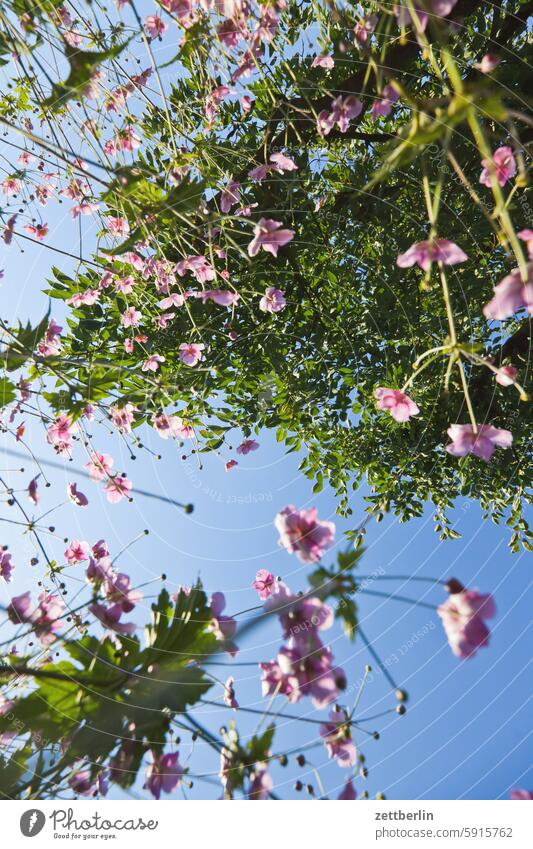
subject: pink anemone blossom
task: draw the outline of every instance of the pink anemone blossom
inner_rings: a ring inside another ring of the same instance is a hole
[[[4,549],[0,549],[0,576],[6,583],[10,583],[12,579],[12,572],[14,571],[15,565],[11,562],[12,555]]]
[[[203,352],[206,346],[202,343],[181,343],[179,347],[179,356],[182,362],[186,365],[192,367],[196,366],[203,358]]]
[[[450,444],[446,446],[446,451],[456,457],[460,457],[473,454],[486,462],[490,460],[496,448],[510,448],[513,442],[512,433],[508,430],[497,428],[491,425],[479,425],[476,432],[472,424],[453,424],[446,430],[451,440]]]
[[[117,475],[116,476],[110,477],[104,488],[105,490],[107,501],[110,503],[118,503],[125,497],[130,497],[130,492],[133,487],[132,481],[125,477]]]
[[[257,590],[260,599],[264,600],[270,597],[275,590],[277,581],[274,575],[266,569],[259,569],[257,572],[254,580],[251,585],[253,589]]]
[[[226,602],[224,594],[220,592],[214,592],[211,598],[210,603],[212,618],[207,630],[215,635],[217,639],[225,644],[225,649],[231,656],[235,656],[238,652],[238,647],[232,642],[237,629],[237,623],[235,619],[222,613],[226,606]]]
[[[420,411],[416,403],[406,394],[402,391],[390,388],[379,387],[374,390],[374,396],[377,401],[376,407],[380,410],[388,412],[398,422],[402,423],[408,421],[410,417],[418,415]]]
[[[259,449],[259,443],[252,439],[247,439],[242,442],[236,449],[237,454],[242,455],[246,455],[251,452],[255,451]]]
[[[254,228],[254,237],[248,246],[248,252],[249,256],[253,257],[257,255],[261,248],[266,252],[270,253],[277,258],[278,249],[292,240],[294,236],[294,231],[289,229],[283,229],[283,223],[271,219],[261,218]]]
[[[522,789],[518,788],[513,788],[510,792],[510,800],[533,800],[533,790]]]
[[[335,759],[340,767],[354,767],[357,757],[356,748],[350,736],[350,724],[346,716],[331,711],[328,722],[320,726],[320,736],[323,738],[329,758]]]
[[[490,632],[484,620],[492,618],[496,615],[496,608],[491,595],[481,595],[475,590],[467,590],[463,588],[457,592],[452,592],[447,600],[437,608],[437,612],[440,617],[453,654],[464,659],[472,657],[479,648],[488,645]]]
[[[317,117],[317,130],[319,135],[323,137],[329,135],[336,124],[341,133],[346,133],[351,120],[359,116],[363,107],[361,101],[352,94],[344,98],[341,95],[332,101],[330,111],[322,110]]]
[[[483,314],[487,319],[502,320],[511,316],[516,312],[524,308],[533,316],[533,262],[529,262],[527,267],[528,273],[528,280],[524,282],[519,269],[515,268],[495,286],[493,298],[483,307]]]
[[[78,490],[76,482],[70,482],[67,486],[67,495],[70,501],[77,506],[82,507],[87,506],[89,502],[85,494]]]
[[[304,562],[318,562],[326,550],[333,544],[335,535],[335,526],[333,522],[319,520],[317,508],[299,510],[293,505],[288,505],[276,515],[274,524],[280,535],[279,545],[283,546],[290,553],[296,553],[299,559]]]
[[[339,795],[337,800],[344,800],[353,801],[357,799],[357,793],[353,785],[352,780],[353,779],[349,778],[345,780],[345,784],[343,789]]]
[[[95,616],[106,629],[123,635],[132,636],[136,629],[135,623],[124,623],[119,621],[122,615],[123,609],[121,604],[115,604],[108,608],[101,604],[95,603],[91,603],[88,607],[89,612]]]
[[[494,174],[498,183],[502,187],[517,173],[517,167],[512,148],[508,146],[502,146],[495,151],[491,160],[483,159],[482,162],[483,168],[478,182],[490,188],[492,185],[492,174]]]
[[[501,385],[505,387],[512,385],[515,382],[518,372],[517,368],[510,364],[499,368],[498,372],[495,377],[496,382]]]
[[[432,262],[441,262],[445,265],[453,265],[464,262],[468,259],[467,255],[454,243],[446,239],[439,238],[425,241],[415,243],[404,253],[400,254],[397,258],[397,265],[402,268],[413,266],[416,262],[425,272],[429,270]]]
[[[268,287],[260,301],[259,306],[260,310],[264,312],[276,313],[281,311],[286,307],[285,293],[281,290],[274,287]]]

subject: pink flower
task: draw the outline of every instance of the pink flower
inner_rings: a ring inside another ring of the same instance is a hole
[[[359,116],[362,110],[362,102],[356,97],[351,95],[344,98],[340,96],[333,100],[330,111],[322,110],[317,117],[317,130],[320,136],[327,136],[336,124],[342,133],[346,133],[348,129],[350,121]]]
[[[260,299],[259,307],[262,311],[267,312],[274,313],[282,311],[286,307],[285,293],[281,290],[274,287],[268,287],[265,292],[264,296]]]
[[[193,367],[204,358],[202,353],[205,348],[204,343],[181,343],[179,347],[179,355],[182,362],[186,365],[192,367]]]
[[[144,361],[143,365],[141,366],[141,370],[145,372],[149,371],[156,372],[159,368],[159,364],[165,361],[165,357],[156,354],[152,354],[148,359]]]
[[[88,470],[90,478],[94,481],[100,481],[106,478],[109,474],[114,462],[112,457],[107,454],[102,454],[95,452],[92,460],[83,466]]]
[[[137,311],[134,307],[130,307],[122,314],[121,319],[121,325],[124,327],[133,327],[137,326],[140,322],[143,314],[139,311]]]
[[[97,603],[93,603],[88,606],[88,610],[97,618],[106,629],[124,635],[132,636],[136,629],[135,623],[123,623],[119,621],[123,611],[121,604],[116,604],[108,608],[103,605]]]
[[[270,162],[274,163],[273,170],[279,173],[298,171],[298,167],[292,159],[281,152],[275,152],[270,157]]]
[[[465,456],[471,453],[488,463],[496,447],[507,448],[511,447],[513,440],[512,433],[508,430],[496,428],[491,425],[479,425],[476,434],[472,424],[453,424],[446,430],[452,442],[445,448],[449,453],[457,457]]]
[[[128,223],[126,219],[121,217],[115,217],[111,216],[106,218],[106,222],[107,228],[110,234],[117,236],[126,236],[130,233],[130,228]]]
[[[311,64],[311,68],[320,67],[330,71],[333,68],[335,63],[333,58],[328,55],[321,55],[315,57]]]
[[[416,12],[417,21],[414,20],[410,5],[403,3],[394,5],[393,11],[397,18],[400,27],[412,26],[415,30],[417,22],[421,27],[425,31],[428,20],[428,15],[416,1],[413,5]],[[458,0],[431,0],[430,7],[434,16],[444,17],[448,16],[456,4]]]
[[[488,645],[489,639],[489,630],[484,620],[496,616],[496,608],[491,595],[481,595],[475,590],[467,590],[463,588],[458,592],[450,593],[449,598],[437,608],[437,612],[440,617],[453,654],[463,659],[472,657],[480,647]]]
[[[153,425],[162,439],[175,438],[186,439],[194,437],[194,432],[193,428],[183,423],[183,421],[178,415],[169,416],[162,414],[153,419]]]
[[[0,184],[4,195],[11,196],[19,194],[22,190],[22,181],[15,178],[11,177],[6,179]]]
[[[493,171],[499,184],[502,188],[516,173],[517,169],[516,162],[513,153],[512,148],[508,146],[502,146],[495,151],[491,161],[486,159],[482,160],[483,169],[479,178],[479,182],[491,189],[492,184],[491,177]]]
[[[236,709],[240,706],[235,696],[234,681],[234,677],[229,677],[226,681],[224,687],[224,703],[231,708]]]
[[[512,365],[507,365],[500,367],[498,373],[495,378],[496,382],[501,385],[506,387],[511,385],[515,382],[518,371],[517,368]]]
[[[345,779],[345,784],[344,788],[338,797],[338,800],[347,800],[352,801],[357,799],[357,794],[355,788],[353,787],[352,778]]]
[[[81,203],[71,208],[70,213],[73,219],[77,218],[81,215],[89,215],[94,213],[99,210],[99,204],[86,201],[82,201]]]
[[[121,408],[113,406],[111,409],[111,418],[114,425],[121,433],[131,433],[131,426],[134,420],[134,408],[132,404],[128,402],[125,406]]]
[[[267,599],[274,591],[276,587],[276,579],[274,575],[266,569],[261,569],[257,571],[254,582],[253,580],[251,587],[258,591],[259,599],[263,600]]]
[[[253,107],[254,102],[250,96],[246,95],[244,95],[241,99],[241,104],[242,108],[245,113],[249,113]]]
[[[477,69],[482,73],[486,74],[492,72],[499,65],[501,61],[499,57],[494,54],[487,53],[482,57],[481,61],[473,66]]]
[[[69,777],[68,782],[69,786],[74,793],[78,795],[89,796],[95,796],[98,792],[101,795],[106,795],[108,788],[108,776],[106,770],[101,770],[97,777],[92,777],[91,771],[89,769],[78,771]]]
[[[38,224],[36,225],[25,225],[24,230],[30,235],[34,237],[39,241],[42,241],[47,235],[49,231],[48,225],[44,224]]]
[[[514,269],[495,286],[493,299],[483,307],[483,313],[486,318],[500,320],[510,317],[516,312],[525,308],[531,316],[533,312],[533,263],[529,263],[527,267],[528,271],[528,280],[524,284],[519,268]]]
[[[132,611],[137,603],[142,600],[143,596],[141,592],[130,587],[130,577],[123,573],[119,573],[109,572],[106,577],[105,586],[105,592],[106,598],[109,603],[120,605],[123,612],[127,613]]]
[[[212,289],[214,290],[205,290],[197,294],[203,302],[210,300],[220,306],[232,306],[240,300],[240,296],[237,292],[233,292],[228,290]]]
[[[60,596],[44,592],[39,595],[39,603],[32,620],[34,631],[42,646],[47,647],[56,639],[55,634],[61,628],[61,624],[60,620],[65,610],[65,604],[63,600]]]
[[[118,503],[125,497],[129,497],[129,494],[132,489],[132,482],[126,477],[116,475],[108,480],[104,488],[106,493],[106,498],[109,503]]]
[[[9,619],[15,625],[32,622],[35,617],[36,611],[31,600],[31,593],[28,591],[18,596],[13,597],[6,611]]]
[[[0,549],[0,577],[7,583],[11,582],[12,577],[12,573],[15,567],[11,560],[12,555],[4,549]]]
[[[100,296],[99,290],[89,289],[84,292],[77,293],[67,300],[66,303],[72,305],[76,308],[80,307],[82,305],[92,305],[97,302]]]
[[[319,642],[310,649],[291,639],[287,645],[278,652],[277,661],[270,663],[261,663],[263,696],[271,695],[275,692],[286,695],[290,703],[295,703],[307,695],[311,696],[314,706],[320,709],[335,701],[346,686],[346,678],[342,670],[332,665],[333,659],[331,651]]]
[[[150,15],[145,18],[144,27],[148,35],[152,38],[161,37],[168,28],[168,26],[158,15]]]
[[[351,738],[350,731],[350,726],[348,721],[347,714],[343,716],[331,711],[328,723],[320,725],[320,734],[324,741],[329,758],[335,758],[340,767],[352,767],[356,764],[357,755],[355,746]]]
[[[290,554],[296,552],[299,559],[304,562],[318,562],[324,553],[334,543],[335,527],[333,522],[318,520],[316,508],[299,511],[294,505],[288,505],[276,515],[274,524],[280,534],[279,545],[283,545]]]
[[[64,553],[66,560],[67,558],[68,563],[72,565],[83,561],[89,559],[90,545],[85,541],[80,541],[73,539],[67,548]]]
[[[372,117],[376,118],[380,116],[384,117],[388,116],[392,109],[393,104],[399,100],[399,94],[393,85],[386,85],[383,90],[382,94],[382,98],[377,100],[373,103],[371,111]]]
[[[233,638],[236,632],[237,627],[237,623],[235,619],[226,615],[222,615],[222,612],[225,608],[226,603],[224,594],[220,592],[214,592],[210,600],[210,604],[212,617],[208,630],[214,634],[217,639],[225,644],[225,649],[231,656],[235,656],[238,652],[238,648],[233,642]]]
[[[271,253],[275,257],[277,257],[278,249],[292,240],[294,236],[294,231],[289,229],[279,229],[283,227],[282,223],[271,219],[261,218],[254,228],[254,239],[248,244],[248,254],[252,257],[257,255],[262,247],[264,251]]]
[[[225,463],[225,471],[227,472],[231,471],[231,469],[236,467],[237,465],[238,467],[238,461],[231,459]]]
[[[35,506],[39,503],[40,499],[38,492],[38,477],[34,477],[30,482],[28,486],[28,496]]]
[[[361,19],[354,28],[354,34],[357,41],[363,44],[367,42],[368,38],[375,30],[378,21],[378,17],[376,14],[372,14]]]
[[[282,582],[278,582],[275,590],[265,602],[264,607],[266,611],[277,610],[282,628],[284,638],[291,638],[296,646],[305,648],[321,646],[318,631],[327,630],[333,626],[334,617],[332,609],[317,597],[302,596],[291,593],[288,587]]]
[[[196,280],[200,283],[208,282],[215,279],[216,273],[214,269],[205,257],[198,255],[192,255],[177,263],[175,270],[179,276],[184,276],[188,271],[192,273]]]
[[[416,403],[406,394],[399,390],[384,387],[380,387],[374,390],[374,396],[377,401],[376,407],[380,410],[389,412],[394,419],[398,422],[405,422],[409,420],[411,416],[418,415],[420,411]]]
[[[180,783],[184,774],[184,770],[179,761],[179,751],[158,756],[154,754],[153,761],[148,768],[147,773],[147,780],[142,789],[147,789],[153,795],[155,799],[159,800],[162,792],[169,794],[173,792]]]
[[[68,455],[72,446],[72,433],[76,431],[76,427],[68,416],[64,415],[59,415],[47,430],[47,442],[54,447],[57,452],[62,455]]]
[[[533,791],[524,789],[515,788],[510,791],[510,800],[533,800]]]
[[[240,186],[239,182],[231,180],[224,189],[221,194],[220,201],[221,211],[225,214],[231,210],[232,206],[240,203],[240,196],[239,192]]]
[[[251,800],[263,800],[267,799],[274,786],[273,781],[267,770],[267,765],[262,763],[256,765],[253,778],[248,791],[248,798]]]
[[[77,489],[77,483],[72,482],[67,485],[67,495],[69,500],[77,506],[83,507],[88,505],[88,499],[82,492]]]
[[[251,452],[257,450],[259,447],[259,443],[252,439],[244,440],[236,449],[238,455],[246,455]]]
[[[468,259],[467,255],[454,243],[448,240],[439,238],[434,240],[415,243],[404,253],[397,256],[397,265],[402,268],[413,266],[416,262],[425,272],[429,270],[432,262],[441,262],[446,265],[453,265],[464,262]]]
[[[529,258],[533,260],[533,229],[524,229],[517,234],[521,240],[525,241],[528,252]]]

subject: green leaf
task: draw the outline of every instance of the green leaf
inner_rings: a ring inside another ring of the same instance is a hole
[[[63,107],[68,100],[81,96],[84,88],[89,82],[92,76],[102,62],[116,57],[125,49],[131,39],[105,50],[97,52],[81,51],[65,43],[65,55],[69,62],[70,70],[68,78],[63,82],[53,84],[51,95],[42,102],[43,107],[56,111]]]

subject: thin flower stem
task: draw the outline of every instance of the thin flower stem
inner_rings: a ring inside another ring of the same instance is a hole
[[[392,677],[379,656],[373,647],[371,643],[359,625],[358,629],[358,633],[365,645],[371,656],[376,662],[380,670],[383,674],[388,682],[395,691],[399,689],[398,686]]]
[[[437,610],[437,606],[433,605],[414,599],[400,595],[383,593],[382,592],[364,589],[357,589],[357,594],[363,594],[386,598],[387,599],[400,601],[400,602],[412,604],[414,606],[424,607],[433,611]]]
[[[478,433],[478,426],[470,396],[464,366],[461,359],[458,359],[458,365],[466,403],[470,419],[473,427],[474,433]]]

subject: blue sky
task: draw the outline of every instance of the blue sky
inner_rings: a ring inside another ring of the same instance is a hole
[[[454,515],[461,540],[441,543],[434,532],[430,508],[421,519],[400,526],[393,516],[369,527],[361,572],[459,578],[465,585],[494,593],[499,614],[492,624],[491,644],[470,661],[458,661],[451,653],[435,611],[369,595],[359,596],[359,613],[362,626],[399,685],[408,690],[407,714],[400,718],[393,712],[362,727],[381,732],[378,742],[361,732],[355,732],[356,745],[365,754],[369,775],[356,781],[357,791],[384,792],[388,798],[506,798],[510,787],[533,787],[530,729],[531,705],[529,572],[525,555],[511,555],[507,547],[508,530],[483,521],[478,506],[461,501]],[[147,447],[164,458],[158,461],[148,450],[139,450],[133,463],[119,436],[96,424],[91,428],[95,448],[113,454],[116,468],[125,469],[136,487],[196,505],[189,517],[177,508],[137,496],[132,504],[108,505],[98,485],[78,480],[91,502],[85,510],[66,504],[51,515],[59,536],[46,538],[52,556],[61,557],[63,536],[94,541],[104,537],[114,555],[146,527],[150,532],[120,557],[118,565],[140,585],[165,571],[171,591],[200,577],[208,591],[223,590],[229,614],[253,606],[258,598],[250,586],[257,569],[267,567],[294,589],[304,589],[309,568],[279,548],[273,522],[276,511],[291,503],[299,507],[318,506],[320,517],[337,522],[337,545],[344,548],[343,532],[364,517],[363,491],[352,496],[353,519],[348,523],[335,516],[335,499],[329,491],[313,496],[311,483],[297,472],[299,457],[286,454],[270,433],[259,435],[260,450],[239,461],[239,466],[228,474],[223,467],[228,456],[205,455],[201,471],[195,456],[181,461],[182,450],[151,433],[141,435]],[[47,299],[40,293],[51,262],[69,272],[72,262],[26,242],[22,256],[16,246],[0,248],[5,276],[0,292],[2,317],[38,320],[47,309]],[[35,549],[29,536],[21,537],[15,526],[2,522],[3,544],[10,545],[17,568],[13,585],[0,587],[0,603],[36,585],[40,568],[28,565]],[[351,684],[360,680],[369,656],[361,640],[348,644],[337,625],[325,635]],[[282,642],[278,622],[272,621],[246,636],[237,663],[273,659]],[[234,673],[240,705],[256,709],[263,707],[257,668],[233,666],[226,656],[216,674],[223,680]],[[375,670],[361,697],[357,716],[370,717],[397,705],[386,679]],[[318,724],[281,719],[273,746],[275,753],[316,743]],[[78,227],[67,218],[66,205],[46,208],[44,218],[50,225],[49,245],[77,251]],[[444,600],[444,591],[429,584],[378,579],[370,585],[373,591],[397,593],[435,605]],[[63,498],[67,481],[77,480],[75,471],[85,460],[79,446],[64,471],[46,470],[53,487],[41,490],[43,511],[51,508]],[[330,763],[321,744],[308,753],[328,793],[334,798],[340,790],[344,771]],[[217,773],[216,756],[198,740],[192,749],[185,738],[179,747],[193,774]],[[308,766],[298,771],[292,759],[289,768],[271,767],[277,794],[285,799],[298,796],[291,787],[295,777],[317,784]],[[5,472],[14,488],[25,486],[36,471],[30,464],[3,455],[0,464],[3,471],[25,465],[26,473]],[[202,706],[194,714],[214,732],[232,717],[227,708]],[[37,456],[55,460],[41,426],[28,420],[28,441]],[[306,700],[285,712],[317,721],[326,717]],[[221,788],[198,779],[189,795],[196,798],[217,798]],[[258,716],[233,714],[243,738],[256,727]],[[135,611],[138,624],[149,619],[148,598]],[[92,242],[91,225],[82,221],[86,256]],[[12,438],[0,437],[2,451],[15,445]],[[208,697],[220,698],[221,687],[215,686]],[[123,798],[123,792],[112,788],[109,796]],[[344,700],[351,706],[355,694],[352,689]],[[132,795],[142,795],[141,781]],[[62,318],[54,303],[54,317]],[[145,593],[157,592],[155,583]]]

